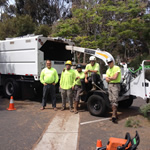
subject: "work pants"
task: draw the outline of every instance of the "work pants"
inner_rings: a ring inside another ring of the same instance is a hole
[[[52,103],[52,107],[55,108],[56,106],[56,96],[55,89],[55,85],[51,84],[46,84],[48,85],[44,85],[43,90],[42,106],[45,107],[46,105],[47,100],[49,93],[50,95],[50,96]]]
[[[77,85],[75,85],[74,92],[74,100],[79,102],[80,98],[80,95],[79,95],[81,92],[82,91],[81,86]]]
[[[121,84],[117,83],[112,84],[114,83],[111,84],[111,82],[108,86],[109,99],[112,106],[118,106],[118,101],[120,89],[120,85]]]
[[[73,91],[71,87],[70,89],[64,90],[66,89],[61,89],[62,105],[62,107],[66,108],[66,100],[68,97],[69,104],[71,109],[72,107],[73,109]]]

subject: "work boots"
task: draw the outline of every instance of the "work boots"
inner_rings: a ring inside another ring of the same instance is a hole
[[[75,101],[74,104],[74,113],[77,114],[78,112],[77,108],[78,110],[78,101]]]
[[[74,112],[73,107],[70,107],[70,112]]]
[[[112,115],[112,122],[114,123],[118,123],[117,119],[118,121],[117,112],[117,106],[113,105],[112,108],[112,112],[113,110]]]
[[[95,91],[97,89],[95,85],[93,85],[93,89],[92,87],[91,91]]]
[[[87,92],[85,91],[82,92],[78,95],[81,96],[87,94]]]

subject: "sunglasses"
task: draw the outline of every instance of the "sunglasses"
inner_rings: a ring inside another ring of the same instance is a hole
[[[107,63],[109,64],[113,62],[111,61],[109,62]]]

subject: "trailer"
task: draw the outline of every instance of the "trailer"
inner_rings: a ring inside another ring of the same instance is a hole
[[[41,35],[27,35],[27,36],[12,38],[7,38],[6,40],[0,41],[0,86],[2,86],[3,87],[5,96],[9,98],[10,96],[14,96],[15,98],[23,95],[23,93],[26,94],[31,93],[31,95],[35,94],[31,92],[37,92],[38,87],[41,85],[39,81],[40,80],[40,76],[41,70],[45,67],[45,63],[47,59],[52,60],[52,67],[54,67],[57,71],[59,75],[60,75],[65,65],[65,61],[69,59],[73,61],[73,56],[71,52],[65,50],[65,46],[68,45],[73,45],[74,43],[69,40],[64,39],[60,38],[44,37]]]
[[[127,108],[131,106],[133,102],[133,100],[137,98],[135,97],[140,97],[148,102],[149,102],[150,96],[150,60],[144,60],[141,65],[137,71],[134,71],[129,68],[127,68],[127,64],[123,63],[121,63],[123,71],[122,72],[121,90],[120,89],[118,104],[119,102],[119,107],[122,107]],[[81,96],[81,100],[86,102],[87,104],[88,109],[91,114],[97,116],[103,116],[110,107],[110,103],[108,94],[107,85],[104,74],[101,78],[101,82],[95,91],[88,91],[86,95]],[[69,50],[73,52],[79,52],[89,54],[94,56],[103,61],[104,61],[105,65],[107,65],[106,59],[108,58],[112,58],[114,60],[113,56],[109,53],[105,51],[101,51],[100,49],[94,50],[96,49],[91,49],[87,48],[72,46],[66,46],[66,50]]]

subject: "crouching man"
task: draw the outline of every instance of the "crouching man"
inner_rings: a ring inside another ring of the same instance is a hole
[[[109,98],[112,108],[113,113],[112,114],[112,122],[117,123],[117,118],[118,120],[117,114],[118,100],[120,89],[121,74],[121,70],[119,66],[114,65],[113,59],[111,58],[109,58],[105,61],[107,61],[109,67],[107,71],[106,72],[106,80],[108,83],[108,88]]]
[[[96,85],[99,86],[97,85],[100,81],[100,67],[98,63],[96,62],[96,58],[95,56],[91,56],[89,59],[90,63],[86,65],[85,72],[84,71],[85,75],[85,80],[81,80],[81,84],[83,91],[80,95],[82,95],[86,94],[86,91],[90,91],[89,90],[92,84],[92,86],[93,86],[91,90],[92,91],[96,90]]]
[[[84,79],[85,77],[85,75],[83,71],[82,72],[82,67],[79,63],[76,67],[78,69],[75,71],[75,75],[74,88],[74,113],[77,114],[78,112],[78,105],[80,98],[80,94],[82,90],[81,85],[81,79]]]

